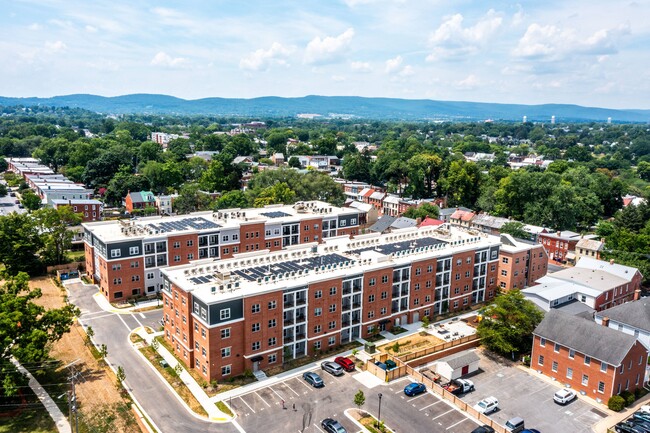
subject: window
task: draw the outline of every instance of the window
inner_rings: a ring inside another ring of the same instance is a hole
[[[388,292],[384,291],[381,294],[381,298],[382,300],[387,299],[387,296]]]
[[[113,271],[117,270],[121,270],[121,264],[115,264],[111,266]]]
[[[260,349],[261,345],[262,344],[258,341],[252,343],[252,351],[256,351]]]
[[[567,372],[566,376],[568,379],[572,379],[573,373],[573,369],[571,368],[567,368]]]
[[[461,276],[460,277],[460,273],[456,273],[455,276],[455,280],[460,280]]]
[[[381,316],[382,315],[385,315],[387,313],[387,309],[386,307],[382,307],[380,311]]]
[[[371,310],[370,312],[369,310],[367,315],[369,319],[370,319],[374,318],[375,314],[374,310]]]
[[[545,347],[546,339],[544,338],[540,338],[540,347]]]
[[[276,337],[272,337],[268,339],[268,346],[271,347],[275,346],[277,343],[277,339]]]
[[[554,348],[554,352],[559,353],[560,349],[560,345],[557,343],[555,343]]]
[[[601,362],[601,364],[600,371],[602,372],[606,372],[607,370],[607,364],[605,362]]]
[[[271,354],[269,355],[268,356],[268,363],[271,364],[277,362],[277,355],[275,354]]]
[[[314,312],[314,316],[317,317],[321,316],[322,314],[322,308],[315,308]]]
[[[321,342],[320,341],[316,341],[314,344],[314,349],[316,350],[320,350],[321,346]]]
[[[584,386],[588,386],[589,376],[585,374],[583,374],[581,384]]]
[[[206,336],[206,332],[205,328],[201,328],[201,332],[202,338],[204,338],[205,340]]]
[[[414,290],[420,290],[420,284],[418,283],[417,282],[414,286]]]
[[[154,273],[150,272],[152,273],[147,273],[146,276],[147,279],[153,279],[154,277]]]
[[[432,265],[428,265],[427,269],[427,273],[431,273],[433,271],[433,267]]]
[[[180,262],[180,255],[175,255],[173,260],[175,261],[173,262]]]
[[[337,291],[337,288],[335,287],[331,287],[330,290],[330,296],[335,295]]]
[[[459,294],[460,292],[460,288],[458,287],[457,286],[454,290],[454,294]]]
[[[268,309],[271,310],[276,309],[277,305],[277,301],[273,300],[273,301],[268,302]]]
[[[328,329],[330,329],[331,330],[336,328],[336,321],[330,321],[328,325]]]
[[[383,275],[382,278],[382,283],[387,283],[388,281],[388,275]]]
[[[323,298],[322,297],[322,290],[317,290],[314,294],[314,298],[317,299]]]
[[[430,280],[426,281],[425,286],[427,288],[431,288],[432,286],[432,282],[433,281]]]
[[[118,285],[122,283],[122,279],[120,278],[114,278],[113,280],[113,284],[116,285]]]
[[[238,240],[238,236],[240,235],[236,234],[233,234],[232,236],[232,240],[234,241]]]
[[[139,248],[138,246],[134,246],[129,248],[129,254],[132,255],[138,255],[139,253]]]
[[[466,271],[465,273],[465,277],[467,278],[470,277],[470,271]]]
[[[321,325],[318,325],[314,326],[314,333],[320,333],[321,331]]]
[[[456,264],[458,266],[462,265],[462,259],[457,259]]]
[[[591,358],[589,356],[585,356],[584,360],[584,364],[586,365],[590,365]]]
[[[552,366],[552,370],[553,372],[557,372],[558,370],[558,365],[557,361],[553,361]]]
[[[502,258],[502,263],[507,264],[509,263],[509,258],[505,257]]]
[[[187,243],[187,247],[189,247],[193,246],[193,240],[188,240]]]
[[[471,257],[467,257],[466,260],[466,264],[471,264]]]
[[[427,303],[431,301],[431,295],[426,295],[425,298],[425,302],[427,302]],[[427,315],[426,313],[425,315]]]
[[[260,324],[259,322],[257,323],[253,323],[252,326],[252,332],[256,332],[260,331]]]
[[[569,349],[569,357],[570,359],[574,359],[575,355],[575,350],[571,349]]]
[[[138,268],[139,266],[139,262],[137,261],[131,261],[130,263],[130,267],[133,268]]]
[[[507,270],[501,270],[501,275],[503,276],[507,276],[508,273]]]
[[[231,365],[221,366],[221,372],[222,376],[226,376],[231,374]]]
[[[336,311],[336,304],[331,304],[329,307],[329,312],[332,313]]]
[[[230,338],[231,332],[231,328],[226,328],[221,330],[221,338],[224,339]]]
[[[419,298],[415,298],[414,301],[414,306],[416,306],[420,304],[420,300]]]
[[[231,315],[231,311],[230,308],[220,309],[220,320],[225,320],[230,319]]]
[[[328,338],[328,345],[331,346],[335,345],[336,343],[336,337],[334,336],[332,336]]]
[[[375,295],[369,295],[368,298],[368,302],[374,302],[375,300]]]
[[[254,313],[259,313],[260,311],[260,304],[253,304],[251,308],[251,312]]]
[[[605,383],[601,381],[599,381],[598,386],[598,392],[600,393],[604,393],[605,387]]]
[[[132,278],[132,282],[139,281],[140,281],[140,276],[138,275],[133,275]]]
[[[176,248],[180,248],[180,243],[179,241],[175,241],[173,244],[173,248],[178,249]]]
[[[221,349],[221,354],[222,358],[230,357],[231,355],[231,347],[226,347]]]
[[[121,250],[117,249],[113,249],[112,251],[111,249],[111,258],[121,257]]]
[[[268,326],[269,328],[273,328],[276,327],[277,321],[276,323],[276,319],[272,319],[268,321]]]
[[[538,365],[543,366],[544,364],[544,357],[543,355],[539,355],[538,360]]]
[[[415,275],[417,276],[421,275],[421,268],[419,267],[415,269]]]
[[[374,278],[370,278],[369,282],[369,286],[371,287],[376,285],[376,279]]]

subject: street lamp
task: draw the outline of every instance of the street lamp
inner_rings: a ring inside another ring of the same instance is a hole
[[[377,426],[379,427],[381,424],[381,407],[382,393],[378,393],[379,403],[378,417],[378,421]]]

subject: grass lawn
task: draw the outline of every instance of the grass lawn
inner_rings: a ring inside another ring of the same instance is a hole
[[[20,415],[13,417],[0,417],[0,433],[55,433],[58,431],[54,422],[43,406],[31,406],[26,408]]]

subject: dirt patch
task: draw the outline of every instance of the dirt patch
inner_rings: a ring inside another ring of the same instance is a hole
[[[74,367],[80,374],[81,378],[76,385],[76,392],[80,407],[81,417],[86,425],[79,428],[89,431],[133,432],[135,427],[135,419],[130,411],[123,408],[131,402],[122,397],[116,386],[116,379],[112,371],[95,359],[91,352],[86,344],[86,334],[81,326],[76,321],[70,331],[52,346],[50,356],[65,365],[78,360]],[[57,286],[48,278],[35,278],[30,281],[30,287],[39,287],[44,295],[35,302],[48,308],[58,308],[64,306],[66,293],[64,289]]]
[[[417,350],[421,350],[430,347],[443,343],[444,341],[428,333],[419,333],[393,341],[385,345],[378,347],[378,350],[395,354],[403,355]],[[395,353],[394,348],[397,342],[399,345],[399,351]]]

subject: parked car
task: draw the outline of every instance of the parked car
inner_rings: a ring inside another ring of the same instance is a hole
[[[347,431],[339,422],[335,420],[330,418],[325,418],[321,423],[321,425],[324,431],[328,433],[347,433]]]
[[[483,425],[483,426],[478,427],[470,432],[473,433],[495,433],[495,429],[487,425]]]
[[[553,399],[557,404],[563,405],[568,403],[577,398],[577,394],[575,390],[565,388],[558,391],[554,394]]]
[[[353,361],[346,357],[345,357],[340,356],[335,358],[334,362],[335,362],[341,366],[344,370],[350,372],[355,370],[355,365]]]
[[[520,433],[525,430],[525,426],[524,419],[520,417],[514,417],[510,419],[505,423],[506,430],[512,433]]]
[[[639,427],[634,425],[627,422],[622,422],[620,423],[619,423],[614,426],[614,430],[618,433],[646,433],[644,429],[642,429]]]
[[[542,433],[539,430],[535,429],[525,429],[520,433]]]
[[[303,379],[308,383],[314,387],[319,388],[324,386],[324,382],[320,376],[316,373],[312,372],[305,372],[303,375]]]
[[[499,405],[498,401],[495,397],[491,396],[478,402],[473,408],[480,413],[487,414],[497,411],[499,409]]]
[[[413,396],[426,392],[426,387],[423,383],[417,383],[413,382],[415,383],[411,383],[404,388],[404,393],[408,396]]]
[[[339,364],[329,361],[326,361],[321,363],[321,368],[331,374],[335,376],[339,376],[345,373],[342,368]]]
[[[159,362],[159,363],[162,368],[166,368],[170,366],[169,365],[168,363],[165,359],[161,359]]]
[[[474,391],[475,388],[473,383],[471,380],[461,379],[456,379],[443,386],[443,388],[450,392],[454,395],[460,395],[469,392]]]

